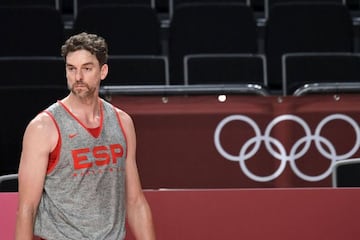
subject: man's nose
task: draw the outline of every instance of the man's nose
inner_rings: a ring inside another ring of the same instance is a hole
[[[77,70],[75,74],[75,79],[78,80],[82,80],[83,75],[81,70]]]

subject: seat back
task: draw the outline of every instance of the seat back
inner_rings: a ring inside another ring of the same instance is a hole
[[[74,18],[76,18],[79,11],[84,7],[85,7],[93,5],[131,5],[135,4],[149,6],[153,8],[155,8],[155,0],[73,0],[73,10]]]
[[[53,86],[66,87],[65,66],[64,60],[62,57],[32,56],[19,56],[15,57],[0,57],[0,72],[2,73],[2,77],[0,80],[0,87],[40,87]]]
[[[61,13],[56,9],[48,7],[0,7],[0,36],[1,34],[0,43],[1,46],[0,51],[0,56],[60,56],[60,48],[64,40],[64,27]]]
[[[0,101],[4,103],[2,107],[3,114],[1,121],[4,127],[0,129],[0,163],[0,174],[4,174],[17,172],[22,146],[22,138],[26,127],[30,120],[49,105],[63,98],[68,92],[65,75],[65,69],[64,60],[60,57],[0,57],[0,69],[3,77],[0,81]]]
[[[134,54],[141,55],[158,55],[162,53],[160,34],[160,23],[158,18],[154,9],[148,6],[134,5],[119,6],[119,5],[96,5],[84,7],[79,12],[74,22],[73,33],[79,33],[84,31],[90,33],[95,33],[105,38],[109,46],[109,55],[130,55]]]
[[[1,0],[0,2],[0,6],[6,6],[4,7],[12,6],[16,6],[14,7],[21,6],[39,6],[55,8],[55,9],[60,10],[60,6],[61,0],[15,0],[17,1],[11,0]]]
[[[170,81],[171,84],[184,84],[184,56],[190,54],[212,54],[219,53],[223,54],[228,53],[236,54],[243,53],[257,53],[257,29],[254,14],[251,8],[244,4],[227,3],[207,4],[183,4],[175,9],[170,25],[169,32],[169,45]]]
[[[1,175],[0,178],[0,192],[18,192],[18,174],[8,174],[4,175]]]
[[[185,56],[185,64],[184,68],[185,78],[185,85],[200,84],[258,84],[261,86],[267,86],[266,73],[266,59],[264,55],[256,54],[194,54]]]
[[[355,159],[351,159],[341,160],[336,162],[333,167],[332,176],[332,183],[333,187],[360,187],[360,159],[358,158],[353,158]]]
[[[342,85],[345,83],[356,83],[360,84],[360,54],[354,53],[296,53],[292,54],[284,54],[283,57],[283,95],[291,95],[295,93],[297,89],[309,84],[317,84],[319,92],[326,93],[326,89],[320,89],[321,85],[328,86],[330,84],[334,84],[338,85],[336,91],[341,92]]]
[[[169,79],[168,60],[166,56],[132,55],[111,55],[108,60],[109,70],[108,76],[107,76],[105,81],[101,84],[106,86],[110,85],[134,85],[132,86],[141,85],[169,85]]]
[[[266,20],[268,18],[270,13],[270,9],[274,4],[283,3],[296,3],[298,2],[303,3],[301,2],[308,3],[337,3],[341,4],[346,5],[346,0],[264,0],[264,11]]]
[[[168,4],[169,10],[168,10],[170,18],[172,17],[173,13],[175,8],[182,4],[191,3],[213,3],[242,3],[247,5],[250,6],[250,1],[252,0],[221,0],[223,1],[215,0],[168,0],[169,2]]]
[[[25,129],[30,120],[49,105],[61,99],[67,95],[68,91],[65,83],[63,88],[54,86],[42,87],[22,87],[18,86],[10,88],[11,87],[0,87],[0,101],[4,103],[2,107],[2,111],[7,114],[3,114],[1,121],[4,127],[0,128],[0,155],[2,156],[0,159],[0,174],[4,174],[17,172],[19,164],[22,147],[22,140]]]
[[[270,88],[280,90],[282,89],[282,55],[288,53],[315,52],[353,52],[353,30],[352,19],[348,9],[343,4],[327,3],[280,3],[275,5],[270,9],[271,13],[266,25],[265,32],[265,53],[267,57],[268,65],[268,81]]]

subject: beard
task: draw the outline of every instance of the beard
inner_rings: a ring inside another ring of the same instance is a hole
[[[69,85],[69,90],[76,96],[82,98],[86,98],[94,95],[95,91],[95,88],[90,87],[88,84],[81,82],[77,82],[70,86]]]

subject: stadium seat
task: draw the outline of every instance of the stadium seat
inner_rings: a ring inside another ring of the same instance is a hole
[[[4,103],[2,107],[2,111],[7,114],[3,114],[1,121],[4,126],[0,131],[0,155],[2,156],[0,159],[0,175],[17,172],[19,164],[22,147],[22,138],[26,127],[30,120],[49,105],[65,97],[68,92],[65,83],[63,88],[55,87],[32,87],[34,88],[17,86],[15,87],[0,87],[0,101]]]
[[[0,178],[0,192],[18,192],[18,174],[8,174],[4,175],[1,175]]]
[[[359,92],[360,80],[360,54],[356,53],[331,53],[323,52],[317,53],[314,52],[310,53],[302,53],[284,54],[282,59],[283,79],[283,95],[297,95],[301,94],[301,91],[315,93],[332,93]],[[352,89],[348,87],[352,85]],[[309,89],[311,87],[314,89]]]
[[[360,159],[358,158],[352,158],[354,159],[350,159],[340,160],[335,163],[333,167],[332,174],[332,183],[333,187],[360,187]]]
[[[169,9],[169,14],[170,18],[172,17],[174,10],[176,7],[182,4],[191,3],[200,3],[204,4],[209,3],[242,3],[247,5],[250,6],[250,1],[252,0],[220,0],[222,1],[216,0],[167,0],[169,1],[168,5]]]
[[[268,18],[270,13],[270,9],[274,4],[285,3],[306,3],[310,3],[308,2],[315,3],[337,3],[341,4],[346,5],[346,0],[264,0],[264,11],[266,20]]]
[[[258,84],[259,86],[266,87],[267,83],[266,76],[266,59],[264,55],[256,54],[191,54],[185,56],[184,70],[185,76],[185,85],[202,84]]]
[[[22,6],[20,7],[29,6],[38,6],[54,8],[58,10],[60,10],[60,5],[62,1],[63,0],[15,0],[1,0],[0,2],[0,6],[3,7],[11,7],[9,6],[15,7]]]
[[[0,82],[0,101],[4,102],[2,109],[4,113],[1,120],[4,126],[0,131],[0,152],[1,156],[0,163],[0,175],[8,174],[17,172],[22,148],[22,138],[26,127],[30,120],[49,105],[66,96],[68,92],[67,83],[65,76],[65,68],[64,59],[60,57],[32,56],[18,56],[16,57],[0,57],[0,69],[3,77]]]
[[[191,54],[254,54],[258,52],[257,43],[257,31],[255,19],[252,9],[247,5],[239,3],[216,3],[209,4],[192,3],[179,5],[175,10],[170,24],[169,33],[169,43],[170,84],[184,84],[184,56]]]
[[[148,6],[155,8],[155,0],[73,0],[73,8],[74,18],[76,18],[79,11],[84,7],[86,7],[94,5],[103,5],[101,6],[108,5],[135,5],[133,4]]]
[[[56,9],[48,7],[32,7],[0,7],[0,35],[2,36],[0,39],[0,56],[60,56],[60,48],[64,40],[64,27],[61,13]]]
[[[161,42],[160,23],[157,17],[155,10],[148,6],[130,5],[123,6],[115,5],[93,5],[81,9],[74,23],[73,33],[87,32],[99,34],[105,38],[109,46],[109,55],[159,55],[162,51]]]
[[[292,53],[321,52],[353,52],[354,48],[353,28],[352,19],[348,9],[343,4],[329,3],[311,3],[280,3],[273,6],[270,10],[270,16],[266,23],[265,32],[265,52],[268,63],[268,83],[270,88],[276,90],[282,90],[282,58],[283,54]]]
[[[105,81],[103,81],[102,85],[146,85],[169,85],[169,73],[168,60],[166,56],[132,55],[111,55],[108,60],[109,70],[108,76],[107,76]]]
[[[31,56],[26,56],[4,57],[0,57],[0,72],[2,73],[2,77],[0,80],[0,87],[29,87],[33,88],[38,87],[42,87],[55,86],[62,87],[66,86],[65,69],[65,65],[63,57]]]

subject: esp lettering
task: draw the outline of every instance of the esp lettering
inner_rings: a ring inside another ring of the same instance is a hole
[[[108,146],[96,146],[92,148],[94,149],[86,148],[76,149],[72,150],[72,156],[75,170],[85,169],[93,167],[94,165],[98,166],[102,166],[112,164],[117,164],[117,158],[121,158],[123,156],[124,152],[123,148],[121,144],[112,144]]]

